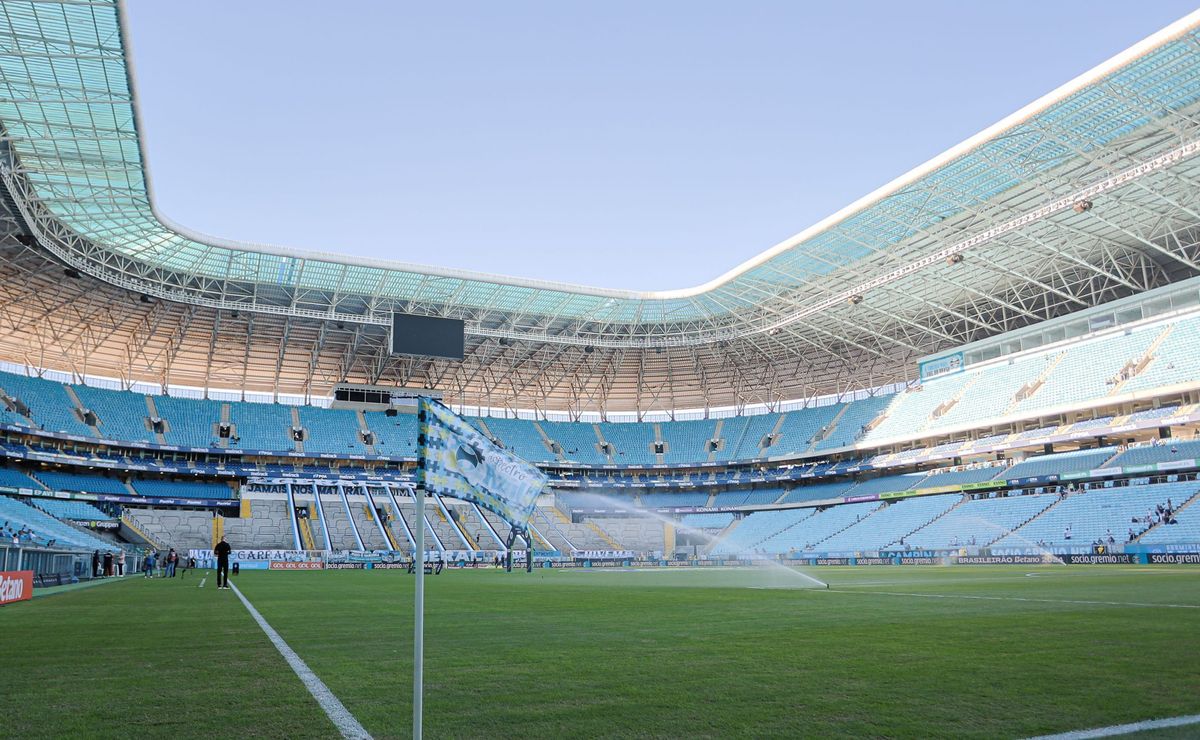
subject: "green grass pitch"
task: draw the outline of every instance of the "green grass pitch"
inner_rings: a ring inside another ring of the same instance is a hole
[[[1200,568],[1110,566],[982,567],[831,567],[807,571],[831,584],[831,590],[791,589],[792,577],[762,570],[548,571],[506,574],[495,571],[452,571],[427,579],[425,736],[440,737],[1016,737],[1200,713],[1200,607],[1200,584]],[[232,592],[198,587],[202,571],[183,579],[121,582],[0,608],[0,694],[5,708],[0,737],[331,737],[336,730]],[[375,738],[410,736],[413,577],[394,571],[335,572],[244,572],[234,583]],[[1185,738],[1200,733],[1200,724],[1180,730],[1144,736]]]

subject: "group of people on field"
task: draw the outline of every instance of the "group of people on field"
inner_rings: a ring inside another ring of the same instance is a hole
[[[92,578],[113,577],[123,577],[125,573],[126,555],[125,551],[119,551],[115,554],[109,550],[102,554],[96,549],[92,556]]]
[[[180,561],[180,557],[174,548],[170,548],[166,553],[160,554],[153,550],[147,550],[142,569],[145,578],[164,577],[176,577]],[[188,559],[187,568],[194,567],[194,559]]]

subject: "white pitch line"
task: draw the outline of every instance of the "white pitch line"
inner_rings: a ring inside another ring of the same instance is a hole
[[[1062,604],[1173,608],[1188,609],[1200,609],[1200,604],[1180,604],[1083,600],[1048,599],[1040,598],[973,595],[955,594],[928,594],[871,590],[835,589],[828,589],[824,592],[852,594],[883,595],[927,598],[981,600],[1008,601]]]
[[[1200,715],[1191,715],[1172,718],[1145,721],[1086,730],[1072,731],[1058,734],[1038,736],[1029,740],[1086,740],[1127,734],[1149,730],[1200,724]]]
[[[310,693],[318,702],[329,718],[347,740],[372,740],[372,737],[323,682],[287,644],[232,582],[230,586],[255,620],[288,663]]]

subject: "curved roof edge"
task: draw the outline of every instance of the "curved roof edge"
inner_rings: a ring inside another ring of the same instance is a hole
[[[693,287],[658,291],[635,291],[479,272],[431,265],[374,259],[321,251],[296,249],[277,245],[259,244],[212,236],[181,225],[164,215],[157,206],[136,82],[136,72],[128,26],[125,20],[128,16],[126,0],[116,0],[120,20],[119,26],[129,81],[131,102],[146,191],[151,212],[167,228],[195,241],[217,247],[251,251],[284,257],[316,260],[373,268],[421,273],[434,276],[473,280],[536,289],[545,289],[601,297],[644,300],[689,298],[705,294],[723,286],[784,252],[825,231],[1040,113],[1059,102],[1155,49],[1182,36],[1200,26],[1200,9],[1196,10],[1037,99],[951,148],[903,174],[789,238],[769,248],[709,281]]]

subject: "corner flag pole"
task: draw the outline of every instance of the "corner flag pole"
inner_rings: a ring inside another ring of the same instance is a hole
[[[414,631],[413,725],[413,740],[422,740],[423,688],[423,645],[424,569],[425,490],[423,485],[418,484],[413,493],[417,520],[415,536],[415,587],[414,606],[415,610]]]

